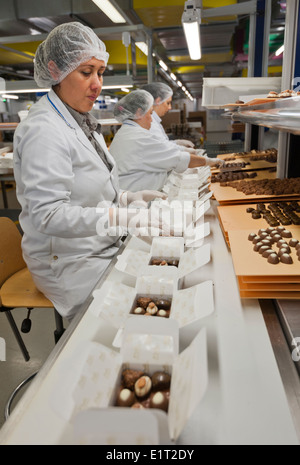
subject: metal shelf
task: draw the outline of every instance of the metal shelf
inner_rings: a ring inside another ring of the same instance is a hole
[[[269,103],[258,105],[240,107],[238,110],[231,112],[231,118],[235,121],[243,122],[275,129],[297,135],[300,135],[300,97],[291,98],[273,101]]]

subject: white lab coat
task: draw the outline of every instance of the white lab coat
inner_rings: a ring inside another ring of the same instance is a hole
[[[56,109],[52,105],[45,95],[30,110],[28,116],[17,128],[14,138],[14,171],[17,187],[17,196],[22,208],[20,223],[24,233],[22,244],[24,258],[37,286],[52,302],[61,315],[71,318],[86,300],[120,246],[119,237],[99,237],[96,232],[96,224],[102,213],[96,210],[98,203],[105,200],[118,204],[119,198],[118,174],[113,158],[109,153],[102,135],[94,134],[114,168],[110,173],[96,151],[82,130],[52,89],[48,95]]]
[[[152,121],[150,131],[154,137],[158,138],[164,141],[168,141],[170,145],[172,143],[174,147],[182,151],[188,152],[191,153],[196,153],[191,148],[187,148],[186,146],[178,144],[174,139],[174,141],[169,139],[162,124],[162,120],[159,116],[154,110],[152,114]]]
[[[169,173],[173,170],[177,172],[183,172],[187,169],[190,162],[190,154],[179,149],[176,145],[153,136],[150,130],[145,129],[135,122],[131,120],[126,120],[116,134],[110,147],[110,152],[115,159],[118,167],[120,188],[134,192],[146,189],[161,190],[165,183]]]

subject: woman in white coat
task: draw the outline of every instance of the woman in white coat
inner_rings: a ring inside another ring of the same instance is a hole
[[[97,223],[106,218],[109,224],[111,212],[137,199],[147,201],[157,197],[158,193],[148,192],[133,194],[129,192],[120,193],[116,166],[113,158],[108,151],[96,119],[88,113],[101,92],[103,81],[102,76],[109,58],[104,46],[93,30],[73,21],[56,27],[38,48],[34,62],[35,80],[41,87],[52,87],[49,93],[41,98],[30,110],[27,118],[19,124],[14,137],[14,170],[17,187],[17,196],[22,208],[20,224],[24,233],[22,243],[24,258],[37,286],[52,302],[60,315],[71,319],[83,305],[120,247],[120,236],[97,235]],[[96,208],[105,202],[106,208]]]
[[[180,139],[172,141],[169,139],[162,125],[162,117],[166,115],[172,108],[172,103],[173,91],[170,86],[164,83],[160,82],[154,82],[142,86],[141,90],[145,90],[153,96],[154,100],[152,117],[152,121],[150,131],[154,136],[162,139],[163,140],[169,141],[170,144],[176,144],[178,149],[179,148],[184,151],[187,151],[193,154],[197,155],[196,148],[195,150],[194,145],[191,141],[184,139]]]
[[[169,140],[165,140],[152,134],[151,130],[153,106],[154,102],[153,96],[148,92],[144,90],[136,90],[128,94],[124,97],[115,105],[114,114],[117,120],[123,123],[121,127],[116,134],[110,147],[110,152],[116,160],[118,168],[120,187],[123,189],[128,189],[135,192],[144,189],[150,189],[161,190],[166,182],[169,173],[173,170],[180,173],[189,168],[194,168],[207,165],[211,163],[209,159],[189,153],[188,151],[182,150],[175,144],[171,144]]]

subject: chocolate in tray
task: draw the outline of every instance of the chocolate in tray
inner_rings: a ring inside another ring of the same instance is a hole
[[[131,309],[130,313],[135,315],[154,316],[166,318],[170,317],[172,298],[167,296],[144,296],[138,295],[140,296],[136,296],[135,300]]]
[[[166,412],[168,411],[170,393],[171,375],[165,370],[156,371],[151,375],[141,370],[131,369],[123,369],[122,373],[120,386],[118,386],[116,395],[115,406],[122,407],[137,408],[135,409],[153,408],[160,409]]]

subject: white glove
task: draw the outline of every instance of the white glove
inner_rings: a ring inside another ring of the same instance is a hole
[[[183,139],[179,139],[181,140],[175,140],[175,142],[177,145],[181,145],[181,146],[193,148],[194,146],[194,145],[191,141]]]
[[[145,190],[136,192],[124,191],[120,197],[120,206],[123,207],[130,205],[143,208],[147,208],[149,202],[157,198],[164,199],[168,198],[166,194],[162,192],[151,190]]]
[[[150,237],[159,236],[170,236],[172,233],[170,226],[163,221],[161,213],[158,209],[149,208],[110,208],[109,213],[108,229],[104,228],[102,223],[97,224],[97,233],[100,235],[120,236],[128,234],[135,236],[146,236]]]
[[[206,165],[211,167],[213,166],[217,167],[221,167],[225,165],[225,161],[217,158],[210,158],[206,156],[204,156],[204,157],[206,161]]]

